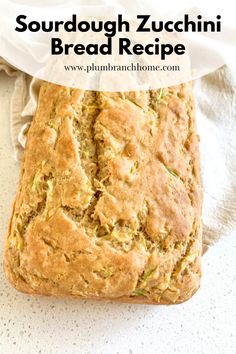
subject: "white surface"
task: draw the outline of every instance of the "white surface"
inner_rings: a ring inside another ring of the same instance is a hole
[[[140,354],[145,353],[170,354],[174,353],[185,354],[228,354],[235,353],[236,343],[235,333],[236,323],[236,232],[222,239],[216,246],[211,248],[203,258],[203,276],[201,288],[193,298],[184,304],[169,307],[159,306],[133,305],[99,302],[68,300],[58,300],[50,298],[33,298],[16,292],[6,281],[1,266],[0,271],[0,353],[9,354],[59,353],[100,354]],[[18,178],[18,165],[14,160],[10,142],[9,123],[9,99],[13,81],[0,73],[0,216],[0,235],[6,235],[9,216]],[[2,254],[4,243],[1,239],[0,248],[0,261],[2,265]]]

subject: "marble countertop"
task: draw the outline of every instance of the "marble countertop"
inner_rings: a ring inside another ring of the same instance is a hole
[[[174,353],[187,354],[228,354],[235,353],[236,343],[235,331],[236,325],[236,232],[225,236],[218,244],[212,247],[203,258],[203,275],[201,289],[186,303],[175,306],[155,306],[122,304],[103,302],[83,301],[33,297],[18,293],[6,282],[2,268],[2,255],[9,217],[18,179],[19,166],[14,160],[10,137],[9,108],[10,99],[14,81],[1,72],[0,77],[0,213],[0,233],[2,237],[0,244],[0,353],[9,354],[16,354],[21,353],[28,354],[43,353],[64,354],[68,353],[91,354],[140,354],[145,353],[170,354]]]

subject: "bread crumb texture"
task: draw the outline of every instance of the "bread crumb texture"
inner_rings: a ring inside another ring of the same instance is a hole
[[[198,137],[196,133],[194,108],[191,83],[159,90],[121,93],[95,92],[72,89],[44,82],[41,86],[37,111],[28,134],[27,145],[22,166],[20,182],[10,224],[4,263],[7,278],[19,291],[34,294],[100,299],[104,298],[125,301],[149,303],[178,303],[190,298],[200,285],[201,227],[200,217],[202,196],[199,169]]]

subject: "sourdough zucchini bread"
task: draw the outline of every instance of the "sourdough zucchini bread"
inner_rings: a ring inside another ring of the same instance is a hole
[[[104,298],[125,301],[149,303],[178,303],[190,298],[200,285],[201,229],[201,202],[202,196],[199,171],[198,137],[196,133],[192,87],[190,83],[164,89],[149,91],[121,93],[94,92],[68,88],[49,83],[43,82],[40,91],[37,111],[29,131],[19,186],[13,210],[6,247],[4,265],[7,277],[16,289],[25,293],[100,299]]]

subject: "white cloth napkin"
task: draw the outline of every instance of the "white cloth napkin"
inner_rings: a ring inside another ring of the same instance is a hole
[[[201,167],[204,192],[203,211],[203,241],[205,250],[222,236],[236,229],[236,71],[234,66],[224,66],[216,71],[200,79],[196,80],[195,85],[198,130],[201,141],[200,145],[201,155]]]
[[[230,66],[224,66],[216,71],[202,78],[195,81],[195,92],[197,107],[197,119],[198,131],[200,136],[201,166],[204,193],[203,210],[203,253],[218,240],[218,239],[236,229],[236,70]],[[18,161],[21,158],[25,141],[25,137],[24,133],[27,129],[34,114],[37,104],[37,100],[39,88],[39,80],[34,79],[22,72],[15,69],[9,65],[0,58],[0,70],[4,70],[9,75],[16,77],[15,85],[11,103],[11,133],[15,157]]]

